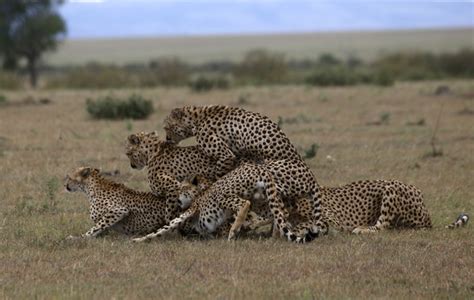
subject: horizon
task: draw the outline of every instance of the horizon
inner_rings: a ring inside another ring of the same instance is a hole
[[[405,1],[389,1],[377,2],[364,0],[352,1],[267,1],[213,1],[205,0],[189,2],[185,1],[113,0],[71,0],[60,7],[59,11],[66,21],[68,28],[67,40],[94,39],[141,38],[260,35],[268,35],[373,31],[384,31],[474,28],[474,1],[434,2],[422,1],[411,2]]]
[[[233,33],[186,34],[166,35],[145,35],[123,36],[110,36],[88,37],[66,38],[66,41],[77,41],[100,40],[111,40],[156,39],[168,39],[201,38],[222,38],[264,36],[286,36],[309,35],[339,34],[364,33],[381,33],[385,32],[389,33],[404,32],[443,31],[472,30],[474,35],[474,27],[460,26],[454,26],[452,27],[438,27],[416,28],[388,29],[369,29],[339,30],[314,31],[286,32],[255,32]]]

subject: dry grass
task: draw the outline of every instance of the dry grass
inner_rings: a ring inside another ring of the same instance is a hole
[[[156,38],[102,39],[67,40],[58,50],[47,58],[48,64],[57,65],[82,64],[93,61],[122,64],[132,62],[147,62],[151,59],[162,56],[177,56],[191,63],[200,63],[209,61],[228,60],[234,61],[240,60],[245,52],[257,48],[263,48],[281,52],[294,59],[316,58],[323,53],[331,53],[339,57],[346,58],[350,56],[355,56],[365,60],[371,60],[383,53],[414,49],[436,53],[456,51],[463,47],[472,47],[472,28],[446,29],[365,32],[341,32],[273,35],[221,36],[178,37]]]
[[[85,112],[85,99],[108,93],[83,91],[39,91],[34,96],[51,98],[52,104],[30,105],[21,102],[28,92],[5,93],[10,102],[22,104],[0,107],[0,298],[139,298],[303,298],[472,298],[474,294],[473,224],[461,230],[449,231],[442,228],[464,210],[474,216],[474,116],[458,112],[474,109],[474,84],[471,80],[396,84],[389,88],[365,87],[320,89],[297,86],[246,88],[202,94],[193,94],[184,89],[163,89],[136,91],[116,91],[117,95],[137,92],[154,101],[156,112],[148,121],[92,121]],[[246,238],[231,243],[221,240],[185,240],[179,237],[172,237],[147,244],[133,244],[125,237],[113,235],[91,241],[64,241],[65,236],[86,231],[91,226],[84,195],[62,193],[62,179],[65,173],[78,165],[89,164],[107,170],[120,169],[121,174],[117,179],[135,188],[146,189],[145,173],[130,170],[123,146],[126,136],[133,131],[161,129],[162,120],[172,107],[181,105],[214,103],[238,105],[240,99],[245,108],[264,113],[276,121],[280,115],[292,121],[281,126],[295,144],[305,150],[314,142],[320,145],[317,156],[308,162],[322,185],[334,185],[365,178],[395,178],[418,186],[424,191],[427,205],[433,216],[435,229],[428,231],[386,232],[372,236],[354,236],[334,232],[308,245],[297,245],[268,239]],[[440,107],[445,103],[437,135],[444,156],[429,157],[431,137]],[[439,84],[449,85],[453,94],[434,97],[433,92]],[[422,126],[407,125],[421,119],[426,120]],[[382,118],[382,125],[366,125]],[[334,160],[325,159],[329,154]]]

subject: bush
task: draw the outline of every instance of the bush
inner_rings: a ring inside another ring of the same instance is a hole
[[[234,72],[236,78],[245,83],[262,84],[282,83],[287,79],[288,68],[283,54],[269,52],[265,50],[252,50],[246,54],[242,62],[238,64]]]
[[[8,103],[8,101],[6,97],[7,96],[2,95],[1,93],[0,95],[0,106]]]
[[[319,68],[314,72],[306,78],[306,82],[311,85],[322,86],[344,86],[357,84],[357,83],[362,81],[361,78],[357,78],[355,73],[347,69],[340,67],[329,67],[325,68]]]
[[[52,88],[79,88],[77,89],[85,88],[94,89],[113,88],[134,87],[138,86],[137,80],[133,80],[130,74],[122,68],[111,65],[104,65],[96,63],[90,63],[83,67],[74,68],[61,77],[50,80],[47,84],[47,87]]]
[[[0,89],[13,90],[19,89],[22,85],[22,81],[21,80],[17,75],[12,73],[0,72]]]
[[[474,77],[474,50],[470,49],[461,49],[458,53],[448,54],[443,54],[439,56],[439,67],[445,74],[453,76],[466,77]]]
[[[174,57],[168,58],[161,58],[156,60],[152,60],[149,64],[150,69],[152,77],[156,83],[160,85],[171,86],[184,85],[188,81],[189,69],[187,65],[178,58]]]
[[[391,74],[392,76],[402,80],[420,80],[437,78],[440,76],[440,72],[436,56],[430,53],[416,52],[402,52],[385,56],[374,62],[373,67],[376,71],[387,74]]]
[[[88,113],[95,119],[115,119],[113,120],[122,119],[146,119],[153,111],[153,106],[151,101],[145,99],[139,95],[133,94],[125,100],[116,98],[110,95],[96,100],[87,99],[86,105]]]
[[[333,56],[333,55],[329,53],[325,53],[321,55],[320,56],[318,60],[318,64],[322,66],[333,66],[338,65],[341,63],[340,60]]]
[[[371,82],[376,85],[383,86],[392,86],[394,83],[394,79],[389,73],[385,72],[375,72],[372,78]]]
[[[200,76],[195,79],[189,82],[189,86],[193,91],[198,92],[204,92],[209,91],[213,89],[225,89],[229,88],[230,84],[229,80],[226,78],[221,76],[217,77],[212,77]]]
[[[350,67],[338,66],[336,67],[320,67],[314,72],[306,78],[306,83],[317,86],[347,86],[359,84],[373,84],[381,86],[391,86],[394,82],[394,78],[390,76],[388,72],[379,71],[365,68],[354,69]]]

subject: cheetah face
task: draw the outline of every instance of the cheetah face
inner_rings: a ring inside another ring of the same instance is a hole
[[[88,167],[81,167],[66,176],[65,183],[65,187],[66,191],[70,192],[83,191],[87,185],[90,178],[92,174],[99,174],[100,170]]]
[[[186,114],[183,108],[178,108],[172,110],[169,116],[167,116],[164,122],[164,128],[166,132],[166,141],[173,143],[179,143],[180,141],[190,137],[194,135],[192,130],[193,126],[191,120]]]
[[[186,209],[190,207],[192,202],[195,198],[209,187],[212,183],[211,181],[200,176],[196,176],[191,180],[184,180],[181,184],[181,188],[179,196],[179,204],[182,209]]]
[[[128,136],[126,146],[126,154],[130,161],[131,168],[140,170],[147,166],[148,160],[148,154],[153,144],[154,144],[159,140],[158,136],[156,132],[147,133],[141,132],[142,133],[133,134]]]

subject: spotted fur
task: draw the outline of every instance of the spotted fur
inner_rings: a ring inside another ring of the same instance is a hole
[[[148,180],[152,192],[157,196],[165,198],[167,202],[166,215],[167,223],[180,213],[180,209],[178,199],[181,188],[181,182],[190,177],[199,175],[214,180],[218,179],[232,169],[235,166],[220,167],[216,166],[216,161],[212,158],[208,156],[197,146],[179,147],[177,145],[161,140],[156,132],[141,132],[128,136],[126,146],[126,154],[129,158],[131,167],[135,169],[142,169],[147,166]]]
[[[321,206],[323,219],[338,230],[359,234],[366,233],[372,233],[388,229],[398,229],[409,228],[413,229],[432,228],[431,216],[424,204],[422,192],[413,185],[408,185],[396,180],[366,180],[351,183],[338,187],[321,187]],[[310,209],[305,198],[297,199],[289,210],[289,218],[298,221],[301,215],[305,215]],[[466,225],[470,217],[466,214],[461,214],[455,222],[445,228],[457,228]]]
[[[304,183],[298,182],[299,176],[292,176],[291,172],[283,172],[287,169],[286,161],[277,161],[264,164],[242,164],[238,167],[218,180],[206,190],[191,201],[191,208],[168,225],[156,232],[136,241],[143,241],[164,234],[189,219],[199,215],[194,227],[202,236],[213,232],[235,214],[234,230],[229,232],[229,240],[233,237],[247,219],[247,213],[252,209],[252,219],[267,224],[260,215],[269,210],[277,228],[286,228],[280,234],[292,241],[307,242],[307,236],[301,238],[294,234],[291,227],[281,226],[288,215],[283,205],[281,198],[292,199],[300,189],[304,189]],[[319,222],[317,227],[325,229],[320,231],[312,231],[314,235],[309,237],[313,239],[319,235],[327,232],[327,225]],[[312,209],[305,212],[298,210],[305,223],[312,218]],[[301,233],[303,229],[300,222],[295,232]],[[187,197],[191,198],[194,194],[188,192]],[[239,213],[241,209],[245,210],[245,214]],[[274,174],[280,174],[277,180]]]
[[[166,224],[165,215],[165,201],[149,192],[142,192],[133,190],[120,183],[116,183],[103,177],[100,173],[98,169],[87,167],[81,167],[66,176],[65,189],[70,192],[81,192],[85,193],[89,200],[90,206],[90,216],[95,225],[81,237],[95,237],[109,229],[117,231],[126,234],[144,234],[149,233]]]
[[[278,203],[270,203],[270,209],[280,217],[275,216],[280,233],[286,237],[295,236],[291,231],[291,226],[285,217],[283,201],[290,201],[299,198],[307,197],[311,208],[310,219],[299,226],[305,230],[299,232],[295,240],[302,241],[308,241],[326,230],[321,219],[319,196],[319,187],[311,171],[305,164],[295,148],[278,126],[268,118],[257,113],[247,111],[240,108],[223,106],[206,106],[200,107],[189,106],[174,109],[166,119],[164,127],[166,131],[168,141],[178,143],[182,140],[194,135],[200,148],[208,156],[217,160],[216,165],[223,167],[234,165],[237,158],[243,156],[250,157],[256,161],[261,161],[267,164],[277,160],[286,168],[279,168],[286,173],[278,171],[273,174],[274,178],[283,183],[287,177],[296,178],[279,186],[279,194],[284,195],[291,195],[296,197],[277,199]]]

